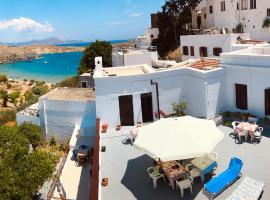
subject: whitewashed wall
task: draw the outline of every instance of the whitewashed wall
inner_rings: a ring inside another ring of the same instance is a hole
[[[221,55],[222,65],[226,70],[225,92],[226,98],[226,109],[232,111],[248,112],[259,116],[264,117],[265,110],[264,97],[264,90],[270,87],[270,70],[269,66],[270,60],[269,55],[270,55],[268,51],[268,55],[248,55],[248,52],[258,52],[263,48],[253,49],[249,49],[238,51],[240,53],[239,55],[230,53]],[[248,110],[240,110],[236,108],[235,89],[235,84],[246,84],[248,89]]]
[[[53,134],[55,134],[59,140],[63,140],[68,139],[71,135],[75,127],[80,127],[81,131],[80,134],[83,136],[93,136],[95,133],[95,119],[96,121],[95,112],[95,101],[89,101],[55,100],[50,100],[45,97],[39,99],[40,117],[40,123],[43,128],[46,132],[47,137],[49,137]]]
[[[18,113],[16,113],[16,121],[18,125],[19,125],[25,122],[34,124],[39,126],[40,125],[40,121],[39,117],[38,117],[31,115],[26,115],[20,112]]]
[[[184,55],[182,55],[182,59],[183,61],[187,60],[191,58],[198,58],[200,57],[200,53],[199,48],[202,47],[207,47],[208,53],[208,57],[219,58],[219,57],[213,55],[213,48],[217,47],[222,48],[223,53],[230,52],[233,50],[233,45],[237,42],[237,38],[240,36],[243,39],[250,39],[250,34],[214,34],[212,35],[188,35],[180,36],[180,40],[181,48],[182,50],[183,46],[188,46],[189,50],[189,54],[188,56]],[[194,46],[194,56],[190,56],[190,46]]]
[[[234,28],[240,23],[244,24],[244,32],[251,33],[251,38],[256,39],[270,41],[270,29],[262,29],[263,20],[267,17],[267,9],[270,8],[270,0],[257,0],[257,4],[256,9],[250,9],[250,0],[247,0],[248,8],[247,10],[241,10],[241,4],[240,0],[234,1],[229,0],[225,0],[226,4],[226,11],[222,12],[221,9],[221,0],[204,0],[204,3],[198,6],[195,10],[202,10],[201,14],[204,26],[203,28],[217,27],[218,28],[228,28],[231,32],[233,28]],[[195,29],[197,25],[196,18],[199,15],[195,13],[197,12],[192,12],[192,23]],[[209,14],[209,7],[211,4],[213,7],[213,14]],[[206,13],[208,17],[205,20],[202,14]],[[237,10],[237,2],[239,2],[240,10]],[[207,6],[204,9],[203,6]]]
[[[134,118],[135,122],[142,121],[141,110],[141,105],[140,94],[143,93],[152,92],[153,104],[153,112],[157,112],[157,99],[154,85],[151,85],[151,80],[158,83],[159,89],[160,109],[169,114],[173,112],[172,107],[172,102],[180,102],[184,101],[188,103],[187,114],[197,117],[211,117],[221,111],[222,107],[219,102],[215,102],[220,98],[220,92],[211,92],[212,89],[218,91],[217,87],[209,87],[204,82],[217,83],[219,79],[216,77],[221,77],[220,80],[224,75],[224,69],[214,70],[212,72],[208,73],[197,70],[192,70],[188,68],[183,68],[175,70],[168,70],[149,74],[123,77],[105,77],[95,78],[96,88],[96,107],[97,117],[100,117],[102,121],[107,123],[111,126],[115,126],[120,123],[118,96],[125,95],[133,95]],[[206,96],[207,94],[206,89],[214,97],[210,99]],[[218,106],[207,107],[207,102]],[[206,109],[213,109],[213,111],[209,111]],[[215,95],[219,95],[216,98]]]

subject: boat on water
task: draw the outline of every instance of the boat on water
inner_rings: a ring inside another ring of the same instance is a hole
[[[48,64],[48,62],[46,61],[44,61],[44,64]]]

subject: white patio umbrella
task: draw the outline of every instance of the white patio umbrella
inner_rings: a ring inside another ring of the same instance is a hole
[[[205,155],[207,153],[211,153],[216,145],[223,139],[224,135],[216,126],[215,122],[211,120],[201,119],[196,118],[189,116],[183,116],[185,117],[169,118],[163,118],[153,123],[144,126],[139,128],[138,135],[134,143],[135,148],[143,151],[147,154],[154,159],[160,159],[163,161],[180,160],[198,157]]]

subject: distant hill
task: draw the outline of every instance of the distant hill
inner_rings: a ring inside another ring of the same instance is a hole
[[[21,46],[25,46],[40,45],[62,45],[75,44],[84,43],[84,41],[74,40],[62,40],[56,37],[53,37],[49,38],[41,40],[32,40],[24,42],[13,43],[9,43],[9,45]]]

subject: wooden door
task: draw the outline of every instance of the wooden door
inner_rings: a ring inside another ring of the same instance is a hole
[[[141,101],[142,117],[143,123],[150,122],[154,121],[153,120],[153,114],[152,97],[152,93],[143,93],[145,94],[141,94]]]
[[[118,97],[119,101],[119,105],[120,117],[121,126],[133,126],[134,124],[134,119],[133,104],[133,100],[132,95],[126,95],[124,96],[120,96]]]

